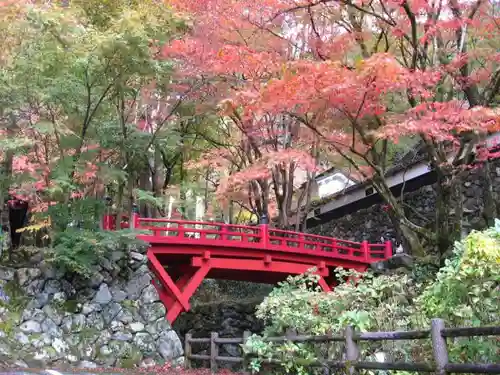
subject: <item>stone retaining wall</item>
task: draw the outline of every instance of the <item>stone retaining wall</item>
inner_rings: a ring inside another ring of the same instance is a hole
[[[16,269],[5,267],[0,267],[0,288],[2,301],[0,305],[0,366],[33,367],[37,368],[70,366],[90,368],[114,366],[118,367],[149,366],[168,361],[181,361],[183,353],[181,341],[165,318],[165,308],[159,300],[157,292],[151,283],[151,276],[147,267],[144,250],[130,252],[116,250],[109,253],[109,257],[96,271],[91,279],[86,281],[76,278],[71,280],[45,261],[40,260],[40,254],[33,255],[31,260],[38,260],[39,264]]]

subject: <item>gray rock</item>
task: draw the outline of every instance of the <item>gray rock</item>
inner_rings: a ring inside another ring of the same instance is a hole
[[[142,323],[140,322],[134,322],[129,325],[130,330],[135,333],[139,332],[144,331],[145,327],[146,326]]]
[[[127,324],[134,322],[134,314],[127,308],[128,309],[123,309],[119,315],[118,318],[122,323]]]
[[[167,332],[163,332],[160,337],[157,347],[158,352],[160,353],[163,359],[168,361],[179,357],[183,354],[182,345],[180,340],[177,335],[174,331],[169,331]]]
[[[56,325],[60,325],[62,322],[62,317],[52,306],[48,305],[45,305],[42,310],[48,318],[49,317]]]
[[[110,328],[112,332],[122,331],[124,328],[124,324],[122,322],[115,320],[113,320],[110,324]]]
[[[48,351],[44,349],[41,350],[36,352],[35,351],[33,359],[40,361],[48,361],[51,357]]]
[[[28,364],[25,361],[21,360],[18,360],[14,361],[14,366],[20,368],[29,368]]]
[[[78,334],[67,334],[69,335],[65,335],[65,341],[67,342],[70,347],[76,347],[81,341],[81,336]]]
[[[67,316],[62,319],[61,328],[62,329],[64,333],[71,333],[72,331],[72,318],[71,316]]]
[[[61,304],[67,301],[68,297],[66,293],[62,291],[63,292],[57,292],[53,295],[52,300],[53,302],[57,303],[61,303]]]
[[[49,294],[45,292],[42,292],[37,294],[34,301],[36,301],[36,306],[37,308],[41,308],[49,303]]]
[[[104,305],[110,303],[112,300],[112,296],[107,284],[103,283],[104,284],[101,284],[97,293],[95,296],[94,301],[99,304]]]
[[[59,337],[55,337],[57,338],[54,338],[51,345],[57,353],[64,353],[68,351],[69,349],[69,345]]]
[[[14,280],[15,275],[15,271],[12,269],[0,266],[0,280],[9,281],[10,281]]]
[[[102,312],[102,316],[104,320],[105,324],[109,324],[120,314],[122,310],[122,306],[116,302],[112,302],[105,306],[105,307]]]
[[[111,291],[113,301],[117,302],[121,302],[127,299],[127,293],[124,291],[118,288],[112,288]]]
[[[86,328],[98,330],[100,331],[100,330],[104,329],[104,320],[102,316],[98,312],[94,312],[90,314],[89,314],[86,319]]]
[[[156,347],[154,338],[148,333],[144,332],[139,332],[141,333],[138,333],[134,336],[133,341],[134,345],[141,350],[141,352],[151,353],[155,351],[155,347]]]
[[[112,354],[113,353],[111,349],[106,345],[103,345],[99,350],[100,355],[103,356],[108,356]]]
[[[38,309],[29,309],[31,310],[25,309],[27,310],[24,310],[21,317],[22,321],[32,320],[41,323],[46,317],[45,313],[42,310]]]
[[[41,270],[37,268],[19,268],[21,269],[17,269],[16,274],[19,285],[24,286],[28,284],[30,282],[40,277],[42,274]]]
[[[91,361],[82,361],[78,364],[78,368],[89,369],[94,369],[98,367],[96,363]]]
[[[144,368],[148,368],[153,367],[157,365],[157,363],[154,359],[150,358],[147,358],[140,362],[139,367]]]
[[[113,251],[111,254],[111,261],[116,262],[120,261],[120,260],[125,258],[125,253],[122,251]]]
[[[147,305],[148,306],[143,305],[140,307],[139,312],[140,314],[147,323],[155,321],[161,317],[166,315],[166,311],[165,308],[162,303],[158,302],[157,302]]]
[[[45,280],[52,279],[57,279],[63,276],[61,272],[56,269],[56,267],[44,260],[40,263],[40,270],[42,273],[43,277]]]
[[[29,337],[27,335],[22,332],[17,332],[14,336],[14,337],[18,343],[19,342],[22,345],[26,345],[30,343]]]
[[[98,346],[107,345],[111,339],[112,337],[112,333],[108,330],[104,330],[99,332],[99,335],[96,341],[95,342],[96,346]]]
[[[146,327],[146,331],[155,336],[155,337],[159,336],[162,332],[166,332],[171,330],[171,326],[169,322],[166,319],[166,317],[161,317],[153,324],[148,324]]]
[[[41,327],[42,331],[52,337],[61,337],[62,335],[62,331],[58,326],[52,319],[48,318],[47,318],[42,322]]]
[[[144,261],[145,259],[145,255],[142,254],[137,252],[130,252],[129,255],[130,258],[135,261],[140,262]]]
[[[11,347],[6,343],[2,341],[0,341],[0,355],[6,356],[7,357],[11,357],[12,354]]]
[[[27,286],[24,287],[24,292],[29,296],[35,296],[41,292],[44,284],[44,280],[36,280],[29,282]]]
[[[42,329],[41,325],[38,321],[30,320],[21,324],[20,329],[23,333],[29,333],[27,334],[36,333],[41,333]]]
[[[100,304],[91,302],[87,302],[82,305],[82,314],[87,315],[92,314],[90,313],[102,311],[102,307]]]
[[[106,258],[102,259],[102,260],[100,264],[104,270],[111,271],[113,271],[115,267],[114,266],[112,262]]]
[[[159,297],[158,292],[155,287],[151,284],[150,284],[144,288],[141,294],[140,301],[141,304],[148,304],[159,301]]]
[[[131,343],[124,341],[111,340],[108,344],[109,347],[115,356],[120,358],[125,356],[132,352],[133,350]]]
[[[45,283],[44,288],[44,292],[50,295],[54,295],[54,294],[59,292],[62,288],[62,286],[60,282],[56,280],[49,280]]]
[[[88,283],[90,287],[95,288],[99,287],[103,282],[104,280],[104,276],[99,272],[95,272],[94,274],[93,272],[91,279],[90,277],[89,283]]]
[[[133,335],[131,333],[125,332],[117,332],[112,335],[114,336],[110,337],[114,340],[121,341],[130,341],[133,339]]]
[[[236,345],[225,344],[221,345],[222,349],[231,357],[239,357],[242,355],[241,351],[237,345]]]
[[[86,324],[85,317],[83,314],[77,314],[72,316],[72,320],[71,331],[74,332],[78,332],[83,331],[81,330],[85,328],[85,322]]]
[[[130,300],[137,300],[141,294],[143,289],[151,283],[151,276],[147,273],[140,272],[134,276],[127,284],[126,289]]]

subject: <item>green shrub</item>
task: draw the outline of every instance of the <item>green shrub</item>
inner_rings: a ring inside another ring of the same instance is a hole
[[[49,260],[65,270],[72,272],[84,277],[91,277],[96,265],[111,251],[115,249],[125,249],[132,244],[138,244],[142,242],[135,238],[137,233],[128,230],[112,231],[97,231],[73,228],[70,228],[66,230],[55,234],[52,248],[50,249]]]
[[[448,326],[499,325],[500,287],[500,221],[495,227],[482,232],[474,232],[461,242],[456,244],[454,257],[436,274],[429,269],[430,277],[424,282],[422,276],[423,268],[419,269],[417,277],[404,274],[376,276],[370,273],[363,274],[337,269],[338,280],[346,280],[351,276],[359,278],[357,283],[343,282],[330,293],[323,293],[317,284],[317,277],[310,272],[297,277],[291,277],[272,291],[258,308],[256,315],[267,323],[263,336],[254,335],[243,348],[256,357],[251,364],[252,370],[258,371],[266,359],[277,360],[287,373],[306,374],[315,372],[307,368],[309,364],[317,359],[340,360],[343,354],[342,344],[287,343],[283,344],[265,342],[266,337],[283,335],[292,328],[297,334],[312,334],[341,333],[346,326],[351,325],[360,331],[387,331],[421,329],[428,329],[431,318],[443,318]],[[369,361],[376,352],[390,353],[391,360],[418,362],[432,361],[430,340],[387,342],[360,346],[361,357]],[[458,362],[500,362],[496,339],[471,338],[450,340],[450,360]]]

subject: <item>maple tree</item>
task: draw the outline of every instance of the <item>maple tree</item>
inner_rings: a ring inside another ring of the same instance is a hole
[[[190,37],[177,40],[164,49],[164,55],[182,60],[185,74],[212,78],[211,84],[226,98],[221,116],[234,118],[248,144],[264,144],[268,138],[266,131],[273,122],[265,124],[263,119],[285,119],[286,126],[301,128],[301,136],[321,139],[321,150],[340,157],[351,165],[363,179],[369,180],[388,206],[388,214],[407,248],[417,255],[423,255],[423,248],[429,244],[437,246],[443,256],[461,234],[460,179],[479,143],[498,128],[498,90],[500,83],[498,44],[498,5],[486,0],[464,1],[396,0],[392,1],[310,0],[301,2],[272,0],[256,2],[208,0],[196,3],[176,0],[177,7],[194,13],[196,27]],[[391,165],[390,151],[402,137],[411,137],[425,146],[426,156],[437,175],[436,228],[422,227],[408,218],[401,196],[392,192],[384,174]],[[222,185],[223,193],[270,178],[260,167],[253,164],[236,173],[237,184]],[[491,187],[485,190],[488,222],[496,216]],[[283,150],[295,162],[303,159],[298,148]],[[488,158],[476,158],[486,164],[487,175]],[[277,161],[287,158],[281,151]]]
[[[30,201],[31,211],[43,213],[37,227],[51,225],[49,209],[84,199],[101,199],[105,194],[113,196],[118,215],[131,210],[133,201],[138,201],[143,216],[165,215],[165,192],[180,195],[180,212],[188,216],[188,193],[194,191],[204,196],[206,210],[216,216],[222,211],[229,221],[234,220],[234,206],[251,217],[272,216],[279,227],[303,226],[313,199],[311,188],[315,175],[331,165],[351,170],[358,180],[368,180],[385,201],[389,217],[406,247],[421,256],[425,245],[435,244],[443,255],[461,232],[460,177],[466,172],[473,153],[487,174],[492,153],[478,151],[486,136],[498,129],[498,88],[500,84],[498,45],[498,6],[489,1],[446,1],[408,0],[374,1],[329,0],[296,2],[291,0],[241,1],[209,0],[199,1],[171,0],[166,3],[114,0],[101,9],[95,1],[76,1],[64,6],[33,2],[7,2],[1,24],[9,39],[2,56],[1,95],[2,194]],[[436,228],[425,227],[409,219],[403,195],[392,191],[385,174],[394,163],[395,150],[405,149],[408,144],[421,144],[438,178]],[[485,185],[485,216],[489,223],[496,215],[492,188]]]
[[[12,38],[0,72],[0,156],[3,172],[0,198],[2,202],[8,199],[28,202],[33,223],[22,230],[39,232],[43,227],[52,238],[54,230],[63,231],[73,222],[84,223],[83,211],[92,209],[92,220],[83,226],[90,230],[99,225],[104,203],[102,198],[106,195],[113,195],[118,213],[131,210],[133,201],[153,203],[154,212],[161,204],[159,197],[169,182],[166,175],[179,163],[175,156],[179,150],[177,133],[180,109],[195,87],[188,82],[182,86],[172,80],[172,67],[169,62],[158,58],[159,48],[174,35],[182,33],[186,30],[186,17],[155,1],[118,1],[108,2],[103,9],[100,1],[75,1],[68,5],[17,2],[2,15],[2,29]],[[3,231],[8,231],[8,210],[4,208],[2,218]]]

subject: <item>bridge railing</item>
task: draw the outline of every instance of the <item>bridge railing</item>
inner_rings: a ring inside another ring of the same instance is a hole
[[[366,241],[357,242],[317,235],[271,228],[266,224],[251,226],[213,222],[204,222],[184,220],[141,218],[136,215],[132,221],[134,228],[143,231],[147,231],[156,237],[172,237],[189,239],[193,241],[200,240],[213,242],[222,246],[240,245],[250,243],[252,247],[273,250],[292,250],[304,252],[324,252],[336,255],[340,258],[356,259],[368,263],[390,258],[392,254],[392,245],[390,241],[377,244],[371,244]]]

